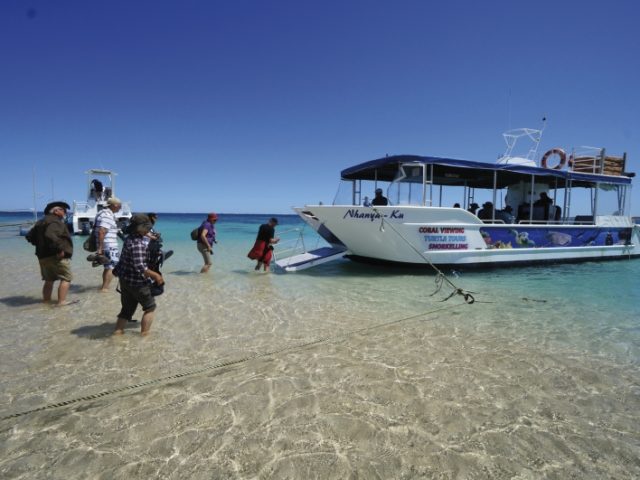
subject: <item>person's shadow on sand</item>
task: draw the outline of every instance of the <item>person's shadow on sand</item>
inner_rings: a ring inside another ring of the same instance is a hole
[[[8,306],[13,307],[19,307],[32,305],[39,304],[43,304],[42,297],[15,296],[11,296],[9,297],[1,298],[0,302]]]
[[[87,285],[75,284],[71,284],[69,290],[72,293],[82,293],[90,291],[94,291],[98,288],[97,287],[96,285]]]
[[[22,307],[40,304],[41,305],[45,305],[41,297],[32,297],[21,295],[12,296],[0,298],[0,302],[10,307]],[[95,290],[95,286],[91,286],[76,284],[71,284],[69,290],[72,293],[77,294]],[[56,296],[57,289],[54,289],[54,300]]]
[[[162,275],[173,275],[184,276],[191,275],[199,273],[199,272],[191,270],[177,270],[175,271],[167,272]]]
[[[106,322],[99,325],[90,325],[84,326],[71,330],[71,332],[81,338],[84,338],[92,340],[98,340],[108,338],[112,336],[115,328],[115,322]],[[127,322],[126,327],[130,327],[139,328],[139,322]]]

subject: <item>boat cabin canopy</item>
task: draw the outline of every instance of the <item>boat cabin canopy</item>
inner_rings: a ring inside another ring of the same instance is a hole
[[[605,175],[513,164],[505,164],[489,163],[427,156],[407,155],[394,155],[366,162],[347,168],[341,172],[341,179],[346,180],[362,180],[391,182],[397,179],[401,167],[407,168],[411,163],[426,169],[428,182],[437,185],[461,186],[484,189],[503,188],[522,181],[524,177],[529,175],[538,177],[536,181],[556,184],[558,189],[566,186],[577,187],[592,187],[599,183],[618,185],[630,185],[633,174],[625,173],[619,176]],[[414,181],[419,182],[420,177],[416,176]],[[403,181],[411,181],[409,177]]]
[[[91,169],[85,172],[87,176],[88,181],[87,198],[87,202],[91,203],[95,202],[102,203],[106,202],[111,196],[115,196],[115,176],[118,174],[110,170],[100,169]]]

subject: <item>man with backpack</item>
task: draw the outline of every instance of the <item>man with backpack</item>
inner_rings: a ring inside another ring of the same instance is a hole
[[[121,208],[122,203],[117,197],[112,197],[107,200],[107,207],[99,212],[95,220],[95,230],[97,249],[97,254],[106,256],[110,261],[104,264],[104,269],[102,277],[102,284],[100,292],[109,292],[109,286],[113,277],[112,271],[119,259],[118,236],[119,229],[115,215]]]
[[[213,254],[213,244],[217,242],[215,224],[218,219],[218,215],[212,211],[208,215],[206,220],[202,222],[201,226],[200,226],[196,237],[197,241],[197,248],[203,258],[204,264],[200,272],[201,273],[207,273],[212,265],[211,255]]]
[[[26,236],[27,240],[36,247],[35,253],[38,258],[42,277],[44,284],[42,291],[43,300],[46,304],[51,301],[54,283],[59,280],[57,307],[69,304],[66,299],[72,277],[70,262],[73,252],[73,243],[67,226],[64,219],[70,207],[67,203],[59,201],[49,203],[45,208],[45,217],[37,222]]]
[[[114,274],[119,277],[119,290],[121,298],[121,309],[118,315],[114,335],[122,335],[127,322],[131,322],[138,305],[140,305],[143,311],[141,322],[141,335],[148,335],[155,316],[156,305],[152,286],[163,287],[164,280],[157,266],[152,265],[149,253],[149,245],[145,238],[153,226],[147,215],[141,214],[135,214],[131,219],[127,228],[129,233],[125,241],[120,259],[114,270]]]

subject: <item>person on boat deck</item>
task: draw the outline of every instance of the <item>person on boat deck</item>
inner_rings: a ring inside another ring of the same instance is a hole
[[[458,202],[454,203],[453,208],[461,208],[461,207],[460,203],[456,203]]]
[[[540,198],[534,202],[534,207],[543,207],[543,220],[549,220],[549,214],[550,208],[554,201],[548,196],[546,192],[541,192],[539,195]]]
[[[479,205],[478,204],[474,202],[475,203],[471,203],[468,209],[469,212],[475,215],[479,207]]]
[[[507,224],[511,224],[515,222],[515,218],[513,214],[513,209],[511,206],[507,205],[503,210],[496,210],[495,214],[495,218],[498,220],[502,220],[503,222]]]
[[[478,212],[478,218],[485,220],[490,219],[492,219],[494,215],[494,210],[493,203],[488,201],[483,204],[483,208]]]
[[[113,275],[112,271],[119,260],[118,236],[119,230],[115,214],[121,209],[122,201],[116,197],[112,197],[107,200],[107,207],[99,212],[95,220],[95,230],[97,250],[95,254],[106,256],[110,261],[104,264],[104,271],[103,269],[101,292],[108,292]]]
[[[371,201],[370,201],[368,196],[365,196],[363,202],[363,206],[366,207],[370,207],[371,205]]]
[[[143,214],[137,214],[131,218],[129,229],[131,234],[126,238],[121,257],[115,269],[115,274],[119,277],[121,309],[118,315],[114,335],[123,335],[126,323],[131,321],[139,303],[144,311],[141,322],[141,334],[144,336],[148,334],[155,316],[156,304],[151,288],[153,282],[160,287],[165,284],[162,275],[150,268],[148,244],[144,239],[153,226],[148,217]]]
[[[46,216],[37,222],[27,235],[27,240],[36,246],[35,252],[39,262],[41,274],[44,281],[42,292],[44,302],[48,304],[51,300],[53,288],[55,281],[59,281],[57,306],[69,305],[66,299],[72,277],[70,262],[73,252],[73,243],[64,218],[70,206],[64,202],[50,202],[45,209]]]
[[[99,201],[103,200],[103,184],[98,179],[94,179],[91,183],[91,193],[95,200]]]
[[[375,190],[375,196],[373,200],[371,201],[371,205],[376,206],[384,206],[388,205],[388,200],[387,198],[383,196],[383,191],[380,187]]]
[[[259,229],[256,240],[253,247],[247,255],[251,260],[257,260],[257,264],[254,270],[259,270],[262,265],[265,272],[269,271],[270,265],[272,258],[273,245],[279,242],[279,238],[275,237],[275,227],[278,223],[277,218],[272,217],[266,224],[262,224]]]
[[[212,212],[208,214],[206,221],[205,219],[199,228],[197,247],[203,258],[204,264],[200,272],[201,273],[206,273],[209,271],[212,264],[212,260],[211,255],[213,254],[212,245],[217,242],[216,237],[215,223],[217,222],[218,216],[216,213]]]
[[[501,211],[501,214],[500,218],[506,222],[504,223],[514,223],[515,221],[515,217],[513,213],[513,208],[509,205],[508,205]]]

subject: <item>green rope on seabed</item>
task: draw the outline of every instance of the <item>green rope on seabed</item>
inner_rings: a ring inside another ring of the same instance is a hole
[[[374,330],[433,314],[462,305],[458,304],[438,308],[434,310],[420,313],[406,317],[350,331],[340,334],[321,338],[298,344],[287,346],[267,352],[244,357],[239,359],[208,365],[201,368],[150,380],[132,385],[116,388],[93,394],[75,398],[0,417],[0,421],[22,417],[30,414],[63,407],[82,402],[93,400],[127,391],[139,389],[143,387],[148,386],[199,374],[225,367],[237,365],[256,359],[273,356],[279,353],[301,349],[323,343],[345,339],[356,334]]]
[[[467,292],[462,289],[457,287],[439,270],[434,266],[438,273],[437,274],[435,280],[436,286],[436,290],[429,296],[433,296],[440,291],[444,282],[447,282],[453,289],[452,293],[447,297],[440,302],[447,301],[455,295],[461,295],[467,304],[471,304],[475,303],[475,299],[472,294],[473,292]]]
[[[387,225],[406,243],[424,260],[435,270],[437,274],[435,279],[436,285],[436,290],[429,296],[433,296],[439,292],[445,282],[453,289],[452,294],[440,301],[442,302],[446,301],[456,295],[461,295],[467,304],[471,304],[475,303],[475,299],[472,294],[477,292],[466,291],[458,287],[439,269],[431,262],[429,258],[412,245],[401,233],[397,231],[391,222],[387,222]],[[385,232],[384,223],[384,215],[375,208],[373,208],[373,211],[380,215],[381,223],[379,230],[384,233]]]

